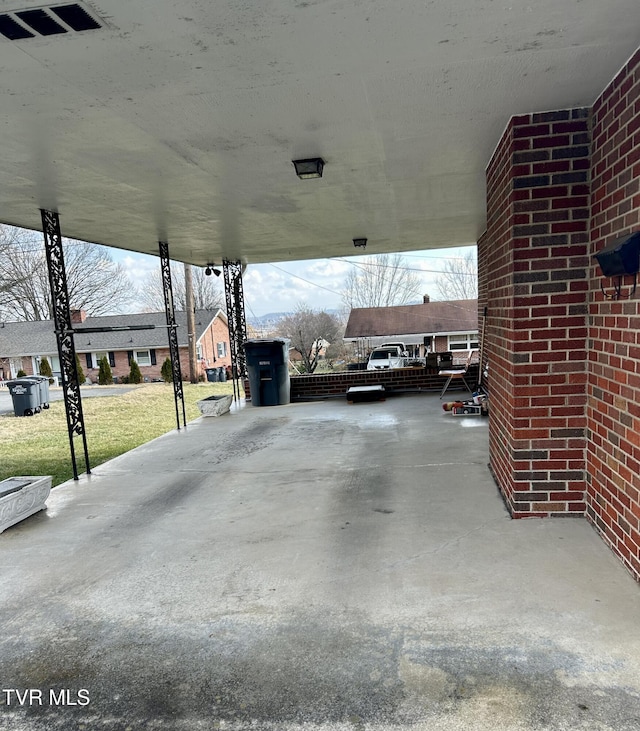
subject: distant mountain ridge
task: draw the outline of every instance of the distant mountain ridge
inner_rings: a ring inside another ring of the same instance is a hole
[[[286,311],[282,312],[274,312],[259,316],[246,316],[247,325],[254,329],[258,337],[263,337],[274,333],[280,321],[286,317],[296,313],[293,311]],[[325,309],[330,314],[339,314],[339,310],[335,309]]]
[[[247,325],[254,330],[258,337],[262,337],[274,332],[276,330],[279,323],[283,318],[291,314],[291,312],[276,312],[258,316],[247,316]]]

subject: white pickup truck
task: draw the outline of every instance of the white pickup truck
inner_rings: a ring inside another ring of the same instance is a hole
[[[374,348],[371,353],[367,365],[367,370],[384,370],[414,366],[418,364],[422,365],[426,365],[426,359],[422,358],[413,358],[408,356],[401,343],[390,343]]]
[[[384,370],[392,368],[398,368],[402,367],[403,356],[400,347],[396,345],[382,346],[373,349],[369,357],[367,365],[367,370]]]

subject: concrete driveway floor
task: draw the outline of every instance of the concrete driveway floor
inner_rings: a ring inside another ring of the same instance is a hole
[[[640,726],[640,589],[584,519],[510,520],[487,468],[487,420],[444,414],[438,396],[422,395],[354,405],[339,401],[243,409],[216,419],[201,419],[95,469],[94,475],[55,488],[44,511],[0,534],[0,624],[0,729],[18,729],[254,729],[300,731],[411,729],[426,731],[638,730]]]

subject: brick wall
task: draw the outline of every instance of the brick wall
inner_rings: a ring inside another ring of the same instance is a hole
[[[487,231],[478,249],[478,261],[479,283],[483,282],[486,300],[490,305],[487,310],[484,344],[485,359],[489,362],[489,383],[491,391],[490,413],[490,445],[491,467],[502,492],[510,500],[513,493],[512,443],[513,425],[513,367],[511,355],[512,329],[512,300],[513,258],[511,250],[511,223],[513,204],[512,161],[513,151],[512,126],[508,125],[497,147],[487,172]],[[479,308],[483,305],[479,290]]]
[[[640,580],[640,293],[630,299],[607,300],[600,291],[601,282],[608,286],[612,283],[602,279],[594,261],[591,267],[591,294],[589,340],[587,430],[587,458],[588,462],[587,517],[635,576]],[[596,252],[623,234],[640,230],[640,50],[622,70],[596,102],[593,109],[593,136],[591,198],[591,254]]]
[[[224,322],[220,318],[216,318],[213,323],[213,326],[208,329],[199,340],[202,352],[201,368],[226,366],[231,365],[230,347],[228,329]],[[222,357],[218,357],[218,343],[224,342],[226,355]]]
[[[422,368],[407,368],[384,371],[348,371],[335,373],[291,376],[291,401],[301,401],[332,396],[345,396],[349,387],[383,384],[389,393],[440,392],[446,379],[435,372]],[[459,390],[460,384],[452,382],[442,402],[455,400],[459,398],[470,398],[468,391]],[[478,369],[476,364],[471,364],[466,380],[472,388],[477,381]],[[248,381],[244,383],[246,398],[250,400],[250,390]]]
[[[586,384],[587,292],[590,139],[588,109],[575,109],[514,117],[507,127],[487,170],[487,232],[479,248],[480,281],[484,283],[488,312],[485,345],[490,367],[491,401],[490,435],[491,467],[514,517],[584,513],[585,469]]]

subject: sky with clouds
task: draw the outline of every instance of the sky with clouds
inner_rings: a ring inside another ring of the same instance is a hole
[[[247,317],[259,317],[270,313],[292,311],[300,303],[305,303],[313,309],[341,309],[341,292],[346,276],[356,263],[362,261],[367,256],[324,259],[249,265],[244,273],[243,282]],[[408,252],[402,254],[407,265],[420,277],[423,292],[435,297],[437,293],[435,280],[448,259],[465,256],[476,247],[459,247],[461,248]],[[158,257],[139,254],[133,252],[111,249],[111,257],[125,266],[134,286],[139,289],[151,272],[159,267]],[[218,282],[223,287],[222,276]]]

